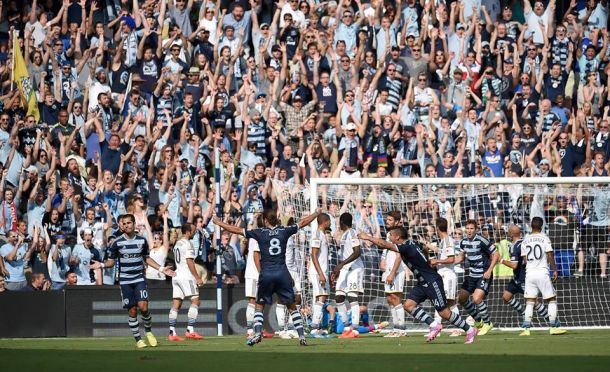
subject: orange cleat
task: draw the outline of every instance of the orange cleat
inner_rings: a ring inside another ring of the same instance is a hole
[[[275,336],[273,335],[275,334],[271,333],[265,331],[262,331],[262,334],[263,338],[272,338]]]
[[[169,335],[168,337],[168,341],[174,342],[178,342],[183,341],[185,340],[181,337],[177,335]]]
[[[185,333],[185,337],[186,339],[197,340],[202,340],[203,338],[204,337],[200,335],[196,332],[187,332]]]
[[[348,331],[344,331],[338,338],[359,338],[359,333],[355,331],[351,330],[346,330]]]

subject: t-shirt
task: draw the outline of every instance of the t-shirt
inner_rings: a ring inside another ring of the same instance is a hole
[[[553,251],[550,239],[545,234],[539,233],[533,233],[527,235],[523,240],[521,246],[521,256],[526,258],[527,262],[525,269],[526,275],[534,273],[544,273],[548,274],[549,270],[549,266],[546,253]]]
[[[297,225],[292,225],[287,227],[283,226],[277,226],[273,228],[263,228],[248,230],[245,231],[245,237],[256,240],[259,246],[261,256],[260,260],[262,272],[280,271],[287,270],[286,263],[286,253],[288,240],[292,235],[296,233],[299,229]]]
[[[14,246],[8,243],[0,247],[0,255],[4,260],[4,265],[9,275],[5,280],[8,282],[19,282],[27,280],[24,272],[25,262],[24,258],[27,252],[27,245],[23,244],[18,248],[14,260],[10,261],[6,260],[7,255],[13,251]]]

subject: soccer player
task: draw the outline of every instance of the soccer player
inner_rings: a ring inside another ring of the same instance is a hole
[[[524,295],[526,302],[524,328],[522,335],[527,336],[530,334],[531,320],[533,315],[533,311],[537,296],[540,292],[543,298],[548,304],[548,310],[551,335],[560,335],[567,332],[559,327],[559,322],[557,318],[558,309],[555,290],[549,275],[549,263],[553,273],[553,282],[557,279],[558,275],[552,247],[550,240],[546,234],[542,233],[543,221],[541,217],[533,217],[531,221],[531,226],[532,232],[526,236],[521,245],[521,255],[527,261],[525,269],[525,286]]]
[[[438,248],[437,259],[430,259],[431,266],[436,268],[443,281],[445,295],[447,299],[447,303],[450,310],[459,316],[459,311],[456,304],[457,284],[457,275],[454,268],[455,258],[455,248],[453,238],[448,235],[448,220],[444,218],[438,218],[436,225],[439,238],[440,239]],[[437,311],[435,314],[435,321],[441,323],[441,318]],[[459,336],[461,331],[455,330],[450,336]]]
[[[504,302],[511,306],[522,318],[525,314],[525,308],[515,296],[517,294],[524,294],[525,276],[525,266],[521,257],[521,250],[522,238],[520,228],[516,225],[510,225],[508,229],[509,238],[512,243],[510,247],[510,261],[500,259],[500,264],[502,264],[513,269],[513,278],[506,286],[504,290],[503,297]],[[548,321],[548,314],[546,306],[543,303],[537,302],[535,306],[537,313]]]
[[[245,297],[248,302],[246,310],[247,336],[250,337],[254,335],[254,319],[256,299],[258,283],[259,273],[254,261],[254,254],[259,251],[258,243],[253,239],[248,239],[248,249],[246,265],[244,277],[245,277]]]
[[[493,270],[499,258],[495,245],[491,242],[477,233],[477,222],[474,220],[467,220],[465,227],[466,236],[460,243],[460,261],[465,258],[469,265],[469,272],[464,281],[458,295],[458,301],[475,320],[478,328],[480,328],[479,335],[484,335],[493,329],[493,324],[491,321],[487,306],[484,300],[489,291],[493,278]]]
[[[146,238],[135,233],[135,217],[131,214],[125,214],[118,217],[118,222],[122,235],[114,241],[108,250],[108,259],[103,262],[96,262],[90,266],[94,269],[113,268],[118,259],[119,281],[123,307],[128,310],[129,320],[129,326],[136,341],[137,348],[144,348],[148,345],[143,341],[140,335],[137,313],[139,309],[144,326],[148,342],[151,347],[157,347],[157,341],[152,332],[152,321],[148,306],[148,294],[144,274],[145,268],[144,263],[171,277],[176,275],[173,270],[159,265],[149,256],[149,248]]]
[[[299,249],[299,233],[290,237],[287,243],[286,258],[286,265],[293,281],[293,289],[295,293],[295,300],[298,312],[300,312],[302,284],[303,259]],[[278,302],[276,305],[276,316],[280,330],[279,334],[282,339],[289,339],[298,338],[298,334],[295,329],[290,317],[286,322],[286,305]],[[293,225],[295,220],[291,217],[286,224]]]
[[[175,328],[179,310],[185,298],[190,299],[191,304],[188,311],[188,322],[187,331],[185,334],[186,339],[199,340],[204,338],[195,331],[194,327],[198,314],[198,308],[200,303],[198,290],[203,284],[201,277],[198,274],[194,263],[195,255],[195,249],[191,242],[192,237],[197,230],[193,224],[187,223],[181,227],[182,237],[175,245],[173,249],[176,266],[176,276],[172,278],[173,296],[172,306],[169,312],[169,341],[183,341],[184,339],[177,335]]]
[[[308,278],[311,284],[314,303],[313,302],[311,330],[310,335],[315,338],[326,336],[325,331],[321,330],[323,314],[323,309],[328,299],[330,291],[328,276],[328,259],[329,255],[328,244],[326,234],[330,233],[331,220],[329,214],[323,213],[317,217],[317,229],[312,233],[311,244],[311,255],[309,263]],[[329,325],[332,330],[332,324]],[[334,323],[334,316],[332,321]]]
[[[314,213],[303,218],[298,224],[286,227],[280,226],[276,210],[266,210],[263,215],[265,227],[247,230],[224,223],[219,218],[214,217],[213,223],[228,231],[258,241],[260,251],[255,253],[254,258],[259,275],[254,328],[255,332],[254,336],[248,338],[247,345],[252,346],[262,341],[263,314],[264,306],[272,304],[272,297],[274,293],[278,296],[280,302],[286,304],[292,318],[293,324],[299,335],[299,345],[308,346],[304,336],[303,324],[301,315],[296,308],[294,291],[292,285],[292,279],[286,265],[286,252],[288,239],[300,229],[309,224],[321,213],[319,209]]]
[[[382,275],[387,302],[391,311],[393,330],[384,337],[401,337],[406,336],[405,324],[405,311],[402,303],[401,296],[404,290],[405,279],[406,273],[404,264],[397,253],[389,250],[384,250],[380,262],[380,268],[385,271]],[[390,211],[387,216],[385,222],[386,231],[388,232],[395,228],[402,226],[401,215],[399,211]]]
[[[402,260],[413,273],[417,279],[418,283],[407,296],[404,306],[411,316],[429,325],[430,331],[427,338],[427,342],[434,340],[442,330],[442,325],[431,318],[419,304],[429,299],[442,318],[447,320],[453,325],[466,331],[466,344],[473,343],[477,333],[477,329],[468,325],[459,315],[449,310],[445,295],[442,289],[443,285],[441,276],[431,267],[427,257],[420,244],[408,238],[408,231],[403,227],[398,227],[389,232],[390,242],[369,235],[361,232],[358,236],[364,240],[368,240],[380,248],[394,251],[401,255]]]
[[[364,266],[361,256],[361,245],[355,230],[352,227],[352,215],[348,213],[342,213],[339,219],[340,231],[341,235],[340,242],[341,251],[339,257],[340,262],[336,266],[331,274],[331,282],[336,282],[335,291],[335,301],[337,304],[337,309],[342,322],[346,325],[343,332],[338,338],[355,338],[359,336],[356,330],[359,325],[359,309],[358,296],[363,293],[363,284]],[[355,324],[351,324],[348,319],[347,312],[348,314],[347,305],[349,304]]]

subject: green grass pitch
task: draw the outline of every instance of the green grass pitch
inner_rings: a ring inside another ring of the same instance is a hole
[[[473,345],[463,345],[464,337],[450,338],[446,333],[430,344],[426,344],[421,334],[413,334],[405,338],[384,338],[377,335],[365,335],[358,339],[309,339],[310,347],[299,347],[297,340],[267,339],[252,348],[245,345],[245,338],[236,336],[220,337],[207,337],[203,340],[170,343],[158,334],[160,346],[137,351],[131,338],[33,339],[0,339],[0,364],[4,371],[102,371],[106,372],[123,371],[288,371],[320,372],[325,371],[452,371],[486,372],[561,371],[610,371],[610,330],[570,331],[563,336],[551,336],[545,331],[533,331],[529,338],[520,337],[514,332],[495,332],[479,338]]]

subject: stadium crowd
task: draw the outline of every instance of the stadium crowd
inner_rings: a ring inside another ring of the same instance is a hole
[[[311,177],[544,177],[607,176],[610,169],[608,78],[610,74],[607,1],[449,0],[379,0],[301,1],[241,0],[91,0],[0,1],[0,201],[0,290],[63,288],[67,284],[115,284],[116,268],[91,270],[90,263],[103,260],[106,248],[118,235],[117,216],[127,213],[135,215],[137,232],[148,239],[153,259],[163,265],[183,223],[195,223],[197,230],[192,239],[197,252],[197,268],[204,277],[213,271],[217,251],[221,253],[226,284],[242,280],[247,243],[223,231],[220,249],[215,250],[213,217],[216,192],[221,194],[224,223],[251,226],[260,212],[278,204],[272,179],[302,186]],[[596,199],[607,211],[584,216],[575,210],[595,210],[593,200],[575,200],[559,195],[545,205],[547,217],[568,216],[560,221],[605,239],[610,229],[606,188]],[[223,187],[215,191],[215,166],[220,169]],[[166,280],[163,274],[150,269],[148,280]],[[606,259],[606,245],[597,248],[600,262]],[[505,213],[514,207],[500,197],[489,203],[506,203]],[[220,164],[214,164],[215,149],[221,149]],[[494,222],[492,216],[481,215],[483,224]]]

